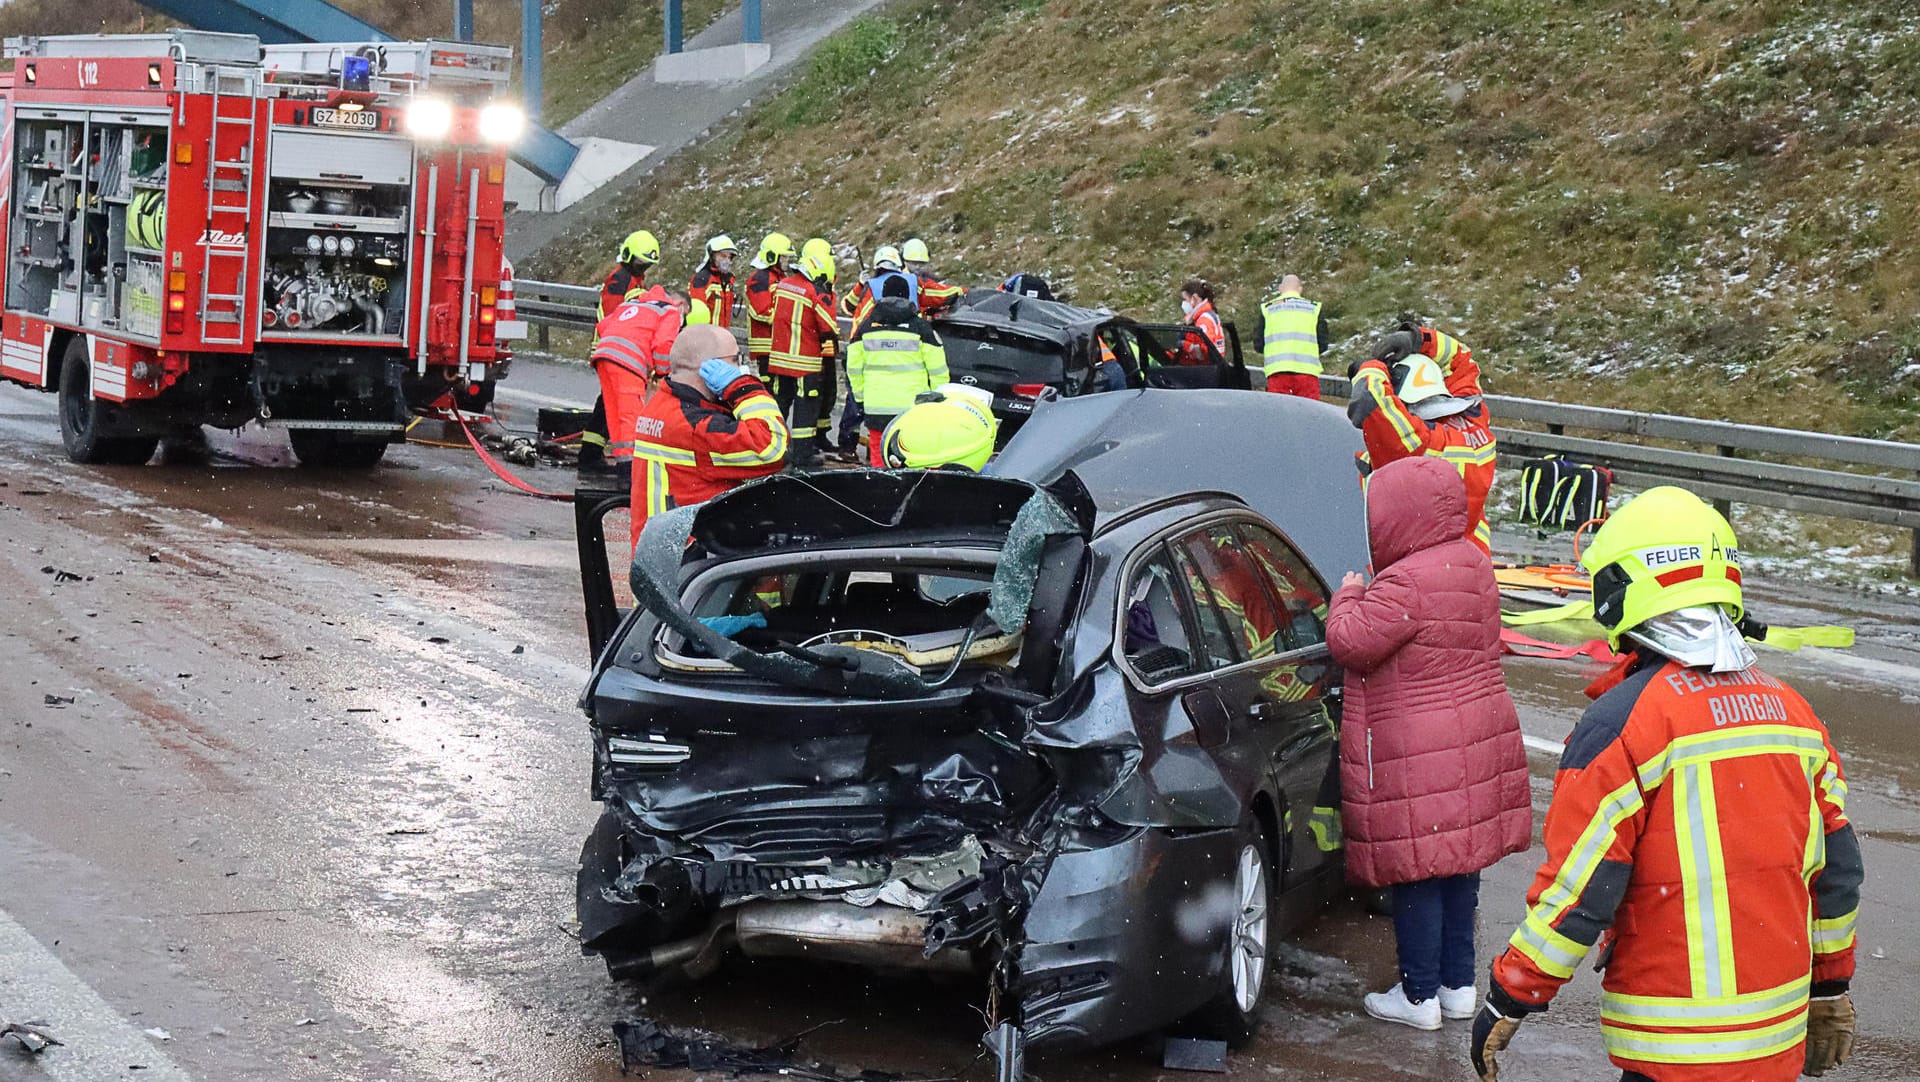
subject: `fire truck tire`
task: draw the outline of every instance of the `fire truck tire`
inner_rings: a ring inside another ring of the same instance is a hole
[[[289,435],[293,451],[301,465],[314,468],[369,469],[377,465],[383,457],[388,445],[385,441],[358,439],[333,431],[309,429],[291,429]]]
[[[93,398],[90,386],[90,361],[83,339],[76,336],[68,343],[62,363],[58,394],[61,437],[68,457],[76,463],[92,465],[142,465],[152,457],[158,443],[158,437],[110,437],[102,434],[109,428],[115,405]]]

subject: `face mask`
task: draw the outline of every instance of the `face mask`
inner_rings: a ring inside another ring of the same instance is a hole
[[[918,276],[926,274],[927,270],[928,264],[923,262],[910,262],[906,264],[908,273]]]
[[[732,273],[734,257],[732,253],[717,253],[713,260],[715,269],[721,273],[726,274]]]
[[[1187,299],[1183,299],[1181,303],[1182,310],[1184,315],[1188,316],[1192,315],[1196,307],[1195,303],[1191,300]]]

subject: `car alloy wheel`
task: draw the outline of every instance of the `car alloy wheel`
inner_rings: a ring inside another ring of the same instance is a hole
[[[1237,908],[1231,931],[1232,938],[1230,960],[1233,989],[1237,1004],[1242,1012],[1252,1013],[1263,989],[1268,957],[1268,891],[1266,867],[1254,843],[1243,845],[1238,860],[1235,879],[1235,896]]]

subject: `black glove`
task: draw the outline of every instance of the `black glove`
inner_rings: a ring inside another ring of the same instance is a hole
[[[1378,342],[1374,348],[1373,357],[1382,361],[1390,366],[1418,351],[1420,344],[1420,336],[1417,330],[1409,331],[1402,329],[1390,334]]]
[[[1497,1053],[1505,1050],[1525,1017],[1509,1017],[1501,1014],[1490,1001],[1475,1017],[1470,1039],[1469,1049],[1471,1064],[1482,1082],[1497,1082],[1498,1076]]]

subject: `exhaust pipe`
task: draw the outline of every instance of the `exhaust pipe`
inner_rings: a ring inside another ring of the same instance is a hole
[[[840,901],[781,900],[752,902],[737,908],[733,932],[743,953],[750,957],[794,957],[844,962],[871,968],[927,972],[972,973],[977,969],[974,953],[950,948],[926,957],[928,918],[912,911],[882,904],[863,908]]]

